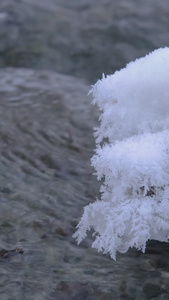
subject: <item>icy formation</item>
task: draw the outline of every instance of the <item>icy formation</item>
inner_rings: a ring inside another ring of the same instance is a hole
[[[109,253],[113,259],[116,259],[116,251],[125,252],[131,247],[136,247],[144,252],[147,240],[154,239],[167,242],[169,237],[169,123],[169,47],[156,50],[143,58],[138,59],[134,62],[129,63],[125,68],[109,76],[105,76],[92,87],[93,103],[98,105],[101,112],[100,119],[100,127],[95,129],[96,145],[96,152],[92,159],[92,164],[95,169],[98,180],[102,179],[101,192],[101,199],[89,205],[84,208],[84,213],[78,225],[78,229],[74,236],[79,243],[86,237],[87,231],[93,228],[95,233],[92,246],[105,253]]]

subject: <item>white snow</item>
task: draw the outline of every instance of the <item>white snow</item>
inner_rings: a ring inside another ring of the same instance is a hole
[[[114,260],[116,257],[116,251],[125,252],[130,247],[135,247],[145,252],[146,243],[148,239],[155,239],[161,241],[168,241],[169,231],[169,47],[158,49],[146,56],[128,64],[125,68],[109,76],[105,76],[94,85],[91,90],[93,97],[93,103],[98,105],[101,113],[100,118],[100,127],[95,129],[96,145],[96,152],[91,161],[96,173],[98,180],[103,179],[104,183],[101,186],[101,199],[85,207],[84,213],[78,226],[78,229],[74,236],[79,242],[86,237],[86,232],[92,228],[96,231],[95,239],[92,246],[105,253],[109,253]]]

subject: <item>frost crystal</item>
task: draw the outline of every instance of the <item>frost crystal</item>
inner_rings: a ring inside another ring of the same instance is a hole
[[[98,180],[103,180],[101,187],[101,199],[89,205],[84,208],[84,213],[78,225],[78,229],[74,236],[79,244],[86,236],[86,232],[92,228],[95,230],[95,239],[92,246],[105,253],[109,253],[113,259],[116,259],[116,251],[122,252],[126,252],[129,247],[136,247],[144,252],[147,240],[152,239],[167,242],[169,237],[169,47],[156,50],[143,58],[138,59],[134,62],[129,63],[125,68],[99,80],[92,88],[91,92],[93,96],[93,103],[98,105],[101,112],[100,121],[100,127],[95,130],[96,144],[96,152],[92,159],[92,165],[95,169]]]

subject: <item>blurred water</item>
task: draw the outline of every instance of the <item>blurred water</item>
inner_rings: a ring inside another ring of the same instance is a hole
[[[97,124],[98,112],[90,105],[91,99],[87,94],[90,87],[81,79],[60,75],[54,72],[7,68],[0,70],[0,195],[0,299],[5,300],[58,300],[68,299],[77,300],[101,300],[106,299],[127,300],[169,299],[168,280],[169,276],[168,253],[168,244],[150,242],[144,255],[132,249],[127,254],[119,255],[116,262],[90,248],[92,236],[89,236],[79,247],[71,237],[86,204],[95,200],[99,190],[99,185],[92,173],[90,162],[94,147],[93,128]],[[168,1],[104,1],[50,1],[48,6],[45,1],[25,0],[13,2],[31,4],[44,18],[44,12],[38,9],[42,3],[53,15],[57,6],[65,9],[56,19],[65,22],[71,16],[75,21],[72,32],[73,42],[66,44],[66,52],[60,50],[60,54],[54,62],[51,57],[59,49],[55,46],[50,54],[49,64],[36,53],[36,59],[23,61],[19,54],[14,60],[14,65],[35,68],[47,68],[75,75],[93,82],[102,72],[110,73],[132,59],[143,55],[157,47],[168,45],[169,41],[168,37],[169,7]],[[41,44],[43,35],[46,37],[55,23],[45,22],[41,16],[46,32],[38,31]],[[12,43],[14,50],[18,49],[24,35],[28,39],[23,27],[18,33],[19,44]],[[11,61],[9,57],[12,52],[1,49],[2,56],[8,54],[4,65],[10,65]],[[17,6],[11,6],[11,0],[0,4],[17,13]],[[20,13],[19,26],[24,15],[24,8]],[[9,28],[13,24],[11,20],[3,25]],[[0,31],[4,39],[8,36]],[[30,32],[33,32],[30,22]]]
[[[50,0],[46,1],[34,0],[0,0],[0,66],[3,67],[8,66],[23,67],[37,69],[48,69],[80,78],[85,78],[88,82],[93,83],[102,76],[102,73],[109,74],[125,66],[125,64],[137,58],[145,55],[156,48],[169,46],[169,38],[168,34],[169,20],[169,5],[167,0],[160,1],[158,0],[93,0],[70,0]]]
[[[42,299],[47,297],[58,282],[66,276],[70,277],[67,259],[71,254],[73,247],[78,251],[78,247],[71,245],[75,224],[73,219],[82,212],[81,202],[85,202],[90,197],[95,194],[96,188],[92,186],[93,181],[89,158],[92,152],[93,136],[89,129],[93,121],[91,117],[92,113],[89,108],[89,100],[86,96],[89,87],[77,80],[52,73],[24,70],[7,69],[0,71],[0,100],[1,104],[0,115],[0,132],[1,142],[0,149],[1,153],[0,160],[0,193],[1,197],[0,206],[1,217],[0,222],[2,255],[1,260],[0,282],[1,286],[1,299],[22,299]],[[18,247],[24,250],[22,255],[16,251],[10,252]],[[74,113],[74,107],[80,98],[81,102]]]
[[[162,285],[164,291],[168,290],[168,245],[157,244],[148,246],[150,254],[142,254],[133,250],[124,255],[119,256],[116,262],[90,248],[91,240],[90,235],[79,247],[72,237],[76,226],[85,205],[95,200],[99,190],[98,183],[92,173],[90,162],[94,147],[93,128],[97,123],[98,113],[90,104],[90,97],[86,97],[89,87],[80,80],[47,71],[38,71],[8,68],[0,70],[0,135],[1,139],[0,150],[0,239],[1,243],[0,252],[0,299],[4,300],[13,299],[94,299],[144,299],[143,286],[152,281]]]

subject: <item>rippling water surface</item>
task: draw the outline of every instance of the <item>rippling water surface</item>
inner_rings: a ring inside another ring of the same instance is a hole
[[[0,136],[1,140],[0,149],[0,237],[1,241],[0,256],[0,299],[4,300],[13,299],[60,299],[92,299],[153,299],[152,295],[157,297],[162,294],[169,295],[168,280],[169,276],[168,253],[168,244],[150,242],[145,255],[133,250],[123,255],[119,255],[116,262],[90,248],[91,240],[89,236],[79,247],[72,238],[78,219],[82,215],[83,206],[93,201],[98,194],[99,188],[90,166],[90,158],[93,154],[94,142],[92,131],[92,127],[97,124],[98,112],[90,105],[91,97],[86,97],[89,87],[82,81],[66,76],[46,71],[37,71],[9,68],[0,70]]]
[[[79,249],[71,237],[75,228],[77,217],[82,211],[81,203],[92,197],[96,190],[90,166],[89,158],[92,154],[93,140],[92,133],[89,129],[92,121],[91,117],[92,113],[89,104],[90,99],[86,97],[89,87],[82,82],[46,71],[42,72],[27,70],[3,69],[0,73],[0,136],[1,140],[0,151],[0,193],[1,197],[0,208],[1,252],[0,250],[1,266],[0,288],[1,294],[1,299],[23,299],[46,299],[62,280],[78,280],[80,269],[76,272],[74,267],[78,258]],[[76,102],[81,98],[81,103],[77,106]]]
[[[0,70],[0,242],[0,300],[128,300],[169,300],[169,248],[168,244],[151,241],[148,245],[145,255],[133,249],[122,255],[118,255],[117,261],[113,261],[106,255],[101,254],[90,248],[92,236],[90,236],[78,246],[72,236],[78,221],[83,211],[83,207],[94,200],[98,195],[99,185],[96,179],[92,174],[90,163],[94,148],[93,127],[97,126],[98,114],[96,108],[90,105],[91,98],[87,95],[90,87],[83,80],[48,71],[38,71],[27,69],[4,68]],[[105,73],[125,65],[127,61],[145,54],[154,48],[167,45],[168,35],[168,1],[114,1],[114,10],[108,1],[103,1],[105,5],[103,10],[100,0],[98,6],[94,5],[95,1],[82,1],[83,5],[78,1],[67,2],[58,0],[57,4],[64,7],[59,16],[65,27],[71,21],[74,15],[78,16],[73,26],[73,41],[69,41],[72,48],[66,46],[65,57],[60,66],[58,60],[57,70],[92,80],[104,71]],[[9,11],[6,15],[1,14],[0,22],[4,22],[5,30],[12,24],[10,17],[13,13],[14,6],[2,1]],[[26,1],[22,2],[32,3],[37,10],[40,1],[36,0]],[[43,34],[38,35],[41,44],[40,53],[44,50],[42,40]],[[52,21],[45,25],[49,31],[54,27]],[[19,67],[23,60],[24,55],[20,48],[23,57],[17,56]],[[65,47],[64,41],[59,35],[60,30],[58,29],[59,42]],[[20,42],[25,29],[18,32]],[[55,1],[50,0],[50,11],[53,6]],[[88,15],[88,10],[90,2],[92,6]],[[53,52],[48,52],[54,54],[56,49],[52,46]],[[71,50],[77,45],[77,51]],[[10,41],[11,35],[6,35]],[[43,7],[47,2],[43,1]],[[46,66],[46,60],[42,66]],[[38,21],[36,25],[40,27]]]

